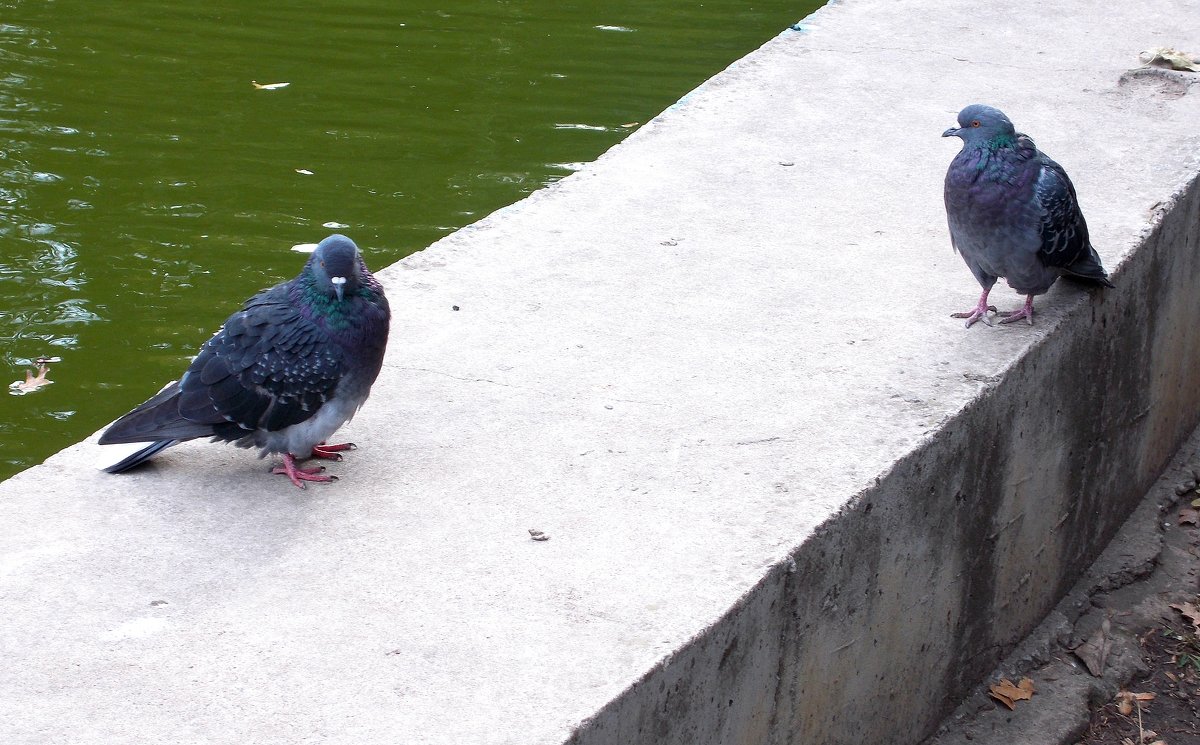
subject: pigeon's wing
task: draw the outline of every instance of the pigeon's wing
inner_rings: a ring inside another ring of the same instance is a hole
[[[191,421],[179,415],[177,404],[180,390],[178,381],[172,381],[155,395],[119,419],[102,434],[98,442],[102,445],[122,443],[149,442],[160,440],[188,440],[213,434],[212,422]]]
[[[276,431],[304,421],[313,416],[330,397],[345,371],[346,359],[340,347],[292,301],[288,283],[260,293],[227,320],[222,330],[206,343],[179,384],[178,413],[187,420],[214,424],[214,435],[233,440],[252,430]]]
[[[114,423],[100,438],[100,444],[192,439],[212,435],[235,440],[256,429],[275,431],[311,418],[332,393],[344,372],[345,358],[339,346],[330,343],[324,331],[301,313],[291,301],[287,283],[259,293],[227,320],[221,330],[206,342],[184,376]]]
[[[1041,209],[1040,242],[1039,256],[1045,265],[1062,268],[1070,267],[1091,251],[1087,225],[1079,207],[1074,187],[1064,169],[1049,157],[1042,155],[1040,174],[1035,185],[1035,197]]]
[[[1041,153],[1042,169],[1035,187],[1035,193],[1041,212],[1039,257],[1046,266],[1058,268],[1066,275],[1112,287],[1098,255],[1091,244],[1085,219],[1079,206],[1073,185],[1062,166]]]

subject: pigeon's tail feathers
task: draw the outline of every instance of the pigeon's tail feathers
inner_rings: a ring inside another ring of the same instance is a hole
[[[1110,288],[1114,287],[1102,265],[1098,256],[1094,249],[1090,249],[1088,254],[1078,261],[1066,267],[1062,270],[1065,275],[1073,279],[1094,283]]]
[[[166,440],[184,440],[213,435],[213,424],[187,420],[179,412],[178,400],[180,393],[179,383],[173,381],[150,399],[113,423],[99,438],[100,445],[142,442],[156,442]]]
[[[166,439],[154,442],[127,455],[115,463],[101,466],[101,470],[111,474],[118,474],[123,473],[143,463],[164,449],[178,443],[180,440]]]

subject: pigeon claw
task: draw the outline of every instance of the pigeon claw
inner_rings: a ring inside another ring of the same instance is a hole
[[[1006,324],[1016,322],[1023,318],[1027,320],[1028,325],[1033,326],[1033,295],[1028,296],[1024,305],[1020,310],[1005,312],[999,314],[1002,318],[1001,323]]]
[[[358,448],[354,443],[347,443],[328,445],[321,443],[313,447],[311,457],[336,461],[340,461],[344,458],[339,452],[354,450]]]
[[[1002,317],[1000,321],[1001,324],[1007,324],[1016,322],[1023,318],[1027,320],[1028,325],[1033,326],[1033,315],[1032,310],[1023,308],[1019,310],[1005,312],[998,314]]]
[[[271,474],[286,475],[293,484],[300,489],[305,489],[303,481],[324,482],[336,481],[336,477],[323,474],[326,469],[322,466],[300,468],[296,466],[294,456],[288,452],[284,457],[283,465],[272,468]]]
[[[961,312],[950,314],[954,318],[961,318],[966,319],[965,328],[969,328],[976,322],[982,320],[987,326],[993,326],[991,319],[987,315],[988,312],[996,313],[998,309],[994,306],[988,305],[979,307],[967,312]]]

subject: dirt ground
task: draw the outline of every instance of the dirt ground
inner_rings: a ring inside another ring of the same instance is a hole
[[[1160,743],[1164,745],[1200,745],[1200,638],[1191,624],[1173,619],[1143,634],[1139,640],[1147,670],[1127,683],[1123,690],[1133,696],[1118,694],[1118,698],[1095,710],[1088,729],[1077,745],[1137,745],[1141,743]],[[1153,694],[1154,699],[1146,700],[1146,694]]]

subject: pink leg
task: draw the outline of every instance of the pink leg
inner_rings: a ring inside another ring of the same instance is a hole
[[[986,316],[989,311],[995,312],[996,308],[987,304],[987,299],[991,288],[983,290],[976,308],[971,311],[951,314],[951,317],[958,318],[966,318],[965,327],[969,328],[977,321],[981,320],[987,325],[991,326],[993,322]]]
[[[348,443],[327,445],[323,442],[314,446],[311,457],[316,458],[338,461],[342,460],[341,452],[357,449],[355,443]]]
[[[1015,311],[1000,313],[1003,317],[1000,322],[1004,324],[1016,322],[1022,318],[1027,319],[1028,325],[1033,326],[1033,295],[1028,295],[1025,303],[1022,309]]]
[[[271,473],[288,476],[292,483],[299,488],[304,489],[303,481],[329,482],[337,479],[333,476],[321,474],[325,469],[321,466],[306,468],[298,468],[295,463],[295,458],[291,453],[284,454],[283,466],[273,468]]]

